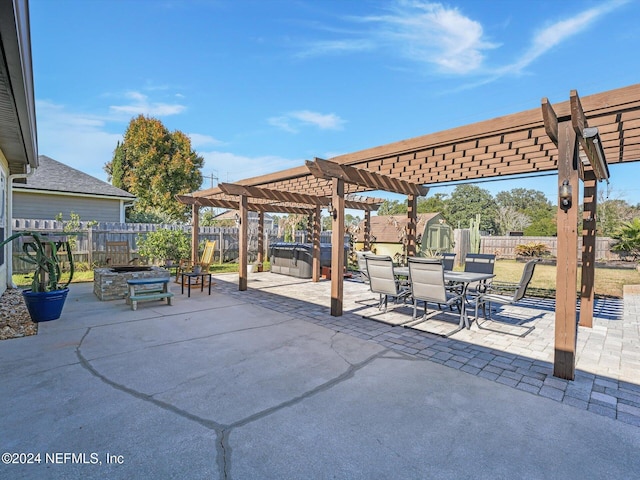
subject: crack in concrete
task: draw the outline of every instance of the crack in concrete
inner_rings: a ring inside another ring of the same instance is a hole
[[[344,373],[298,396],[277,405],[256,413],[236,422],[232,423],[224,428],[221,448],[227,455],[224,460],[224,479],[230,478],[227,468],[231,466],[231,459],[232,449],[228,441],[230,436],[234,429],[245,426],[250,423],[260,420],[280,411],[300,403],[318,394],[326,391],[352,378],[356,372],[373,362],[375,360],[382,357],[383,352],[379,352],[356,364],[351,364],[347,362],[350,366]]]
[[[79,364],[93,376],[109,386],[117,390],[142,401],[150,403],[165,411],[175,414],[183,418],[194,422],[216,433],[216,462],[221,478],[226,479],[230,478],[232,448],[229,444],[229,438],[234,429],[262,419],[282,410],[293,406],[317,394],[328,390],[352,378],[356,372],[368,365],[378,358],[383,358],[387,351],[382,351],[372,355],[361,362],[354,364],[348,361],[333,348],[334,337],[341,332],[336,332],[331,338],[331,349],[346,362],[349,366],[345,372],[291,399],[237,421],[230,424],[222,424],[215,421],[200,417],[167,402],[154,398],[155,394],[151,395],[143,393],[112,380],[98,371],[91,365],[91,361],[84,357],[81,350],[84,340],[90,333],[93,327],[88,327],[75,349],[76,355],[79,360]],[[239,330],[251,330],[259,327]],[[290,319],[281,323],[294,320]]]
[[[148,349],[152,349],[165,346],[174,345],[195,340],[200,340],[235,333],[239,333],[254,330],[267,328],[284,324],[295,320],[292,318],[267,325],[249,327],[231,330],[199,336],[196,336],[188,338],[144,346],[130,350],[126,350],[116,353],[95,357],[92,360],[104,359],[119,356],[125,354]],[[96,327],[90,327],[90,329],[95,329],[103,327],[101,325]]]

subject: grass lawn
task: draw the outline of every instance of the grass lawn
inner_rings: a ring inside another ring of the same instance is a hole
[[[209,271],[213,274],[230,273],[238,272],[239,267],[239,263],[225,263],[221,264],[212,264]],[[32,274],[14,274],[12,278],[14,283],[21,288],[30,288],[31,282]],[[93,282],[93,270],[88,271],[75,271],[74,276],[72,283],[89,282]],[[268,262],[265,262],[265,268],[269,267]]]
[[[595,295],[605,296],[622,297],[624,285],[640,284],[640,272],[634,269],[595,268]],[[498,260],[495,266],[496,280],[506,282],[518,282],[522,274],[524,263],[519,263],[514,260]],[[556,267],[552,265],[537,265],[530,285],[533,289],[554,290],[556,278]],[[226,263],[222,264],[212,264],[210,268],[211,273],[216,274],[237,272],[239,267],[238,263]],[[74,273],[73,282],[93,282],[93,271],[83,271]],[[29,288],[32,275],[15,275],[13,278],[14,283],[22,288]],[[581,271],[578,267],[578,278],[577,291],[579,291]],[[269,269],[269,264],[265,261],[265,270]]]
[[[640,284],[640,272],[634,269],[595,268],[595,291],[596,295],[618,297],[622,297],[624,285]],[[521,277],[524,266],[524,263],[519,263],[514,260],[498,260],[495,266],[496,280],[508,282],[518,282]],[[555,289],[556,275],[556,267],[552,265],[539,265],[535,267],[534,275],[530,284],[531,288],[548,289]],[[579,266],[578,271],[578,278],[577,291],[579,291],[580,284],[581,270]]]

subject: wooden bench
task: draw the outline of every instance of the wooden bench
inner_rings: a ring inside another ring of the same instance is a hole
[[[137,302],[142,301],[157,300],[166,299],[168,305],[171,305],[171,298],[174,294],[169,291],[169,278],[143,278],[139,279],[133,279],[127,280],[128,288],[127,303],[131,305],[133,311],[137,310]],[[152,286],[151,288],[137,289],[135,288],[142,286]]]

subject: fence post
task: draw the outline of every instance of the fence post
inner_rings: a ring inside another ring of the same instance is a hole
[[[90,269],[93,264],[93,231],[92,227],[88,227],[87,230],[87,238],[88,262]]]

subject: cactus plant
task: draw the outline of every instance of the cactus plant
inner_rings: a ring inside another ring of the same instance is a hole
[[[469,223],[470,235],[470,249],[471,253],[480,253],[480,221],[481,215],[477,213],[475,219],[471,219]]]

